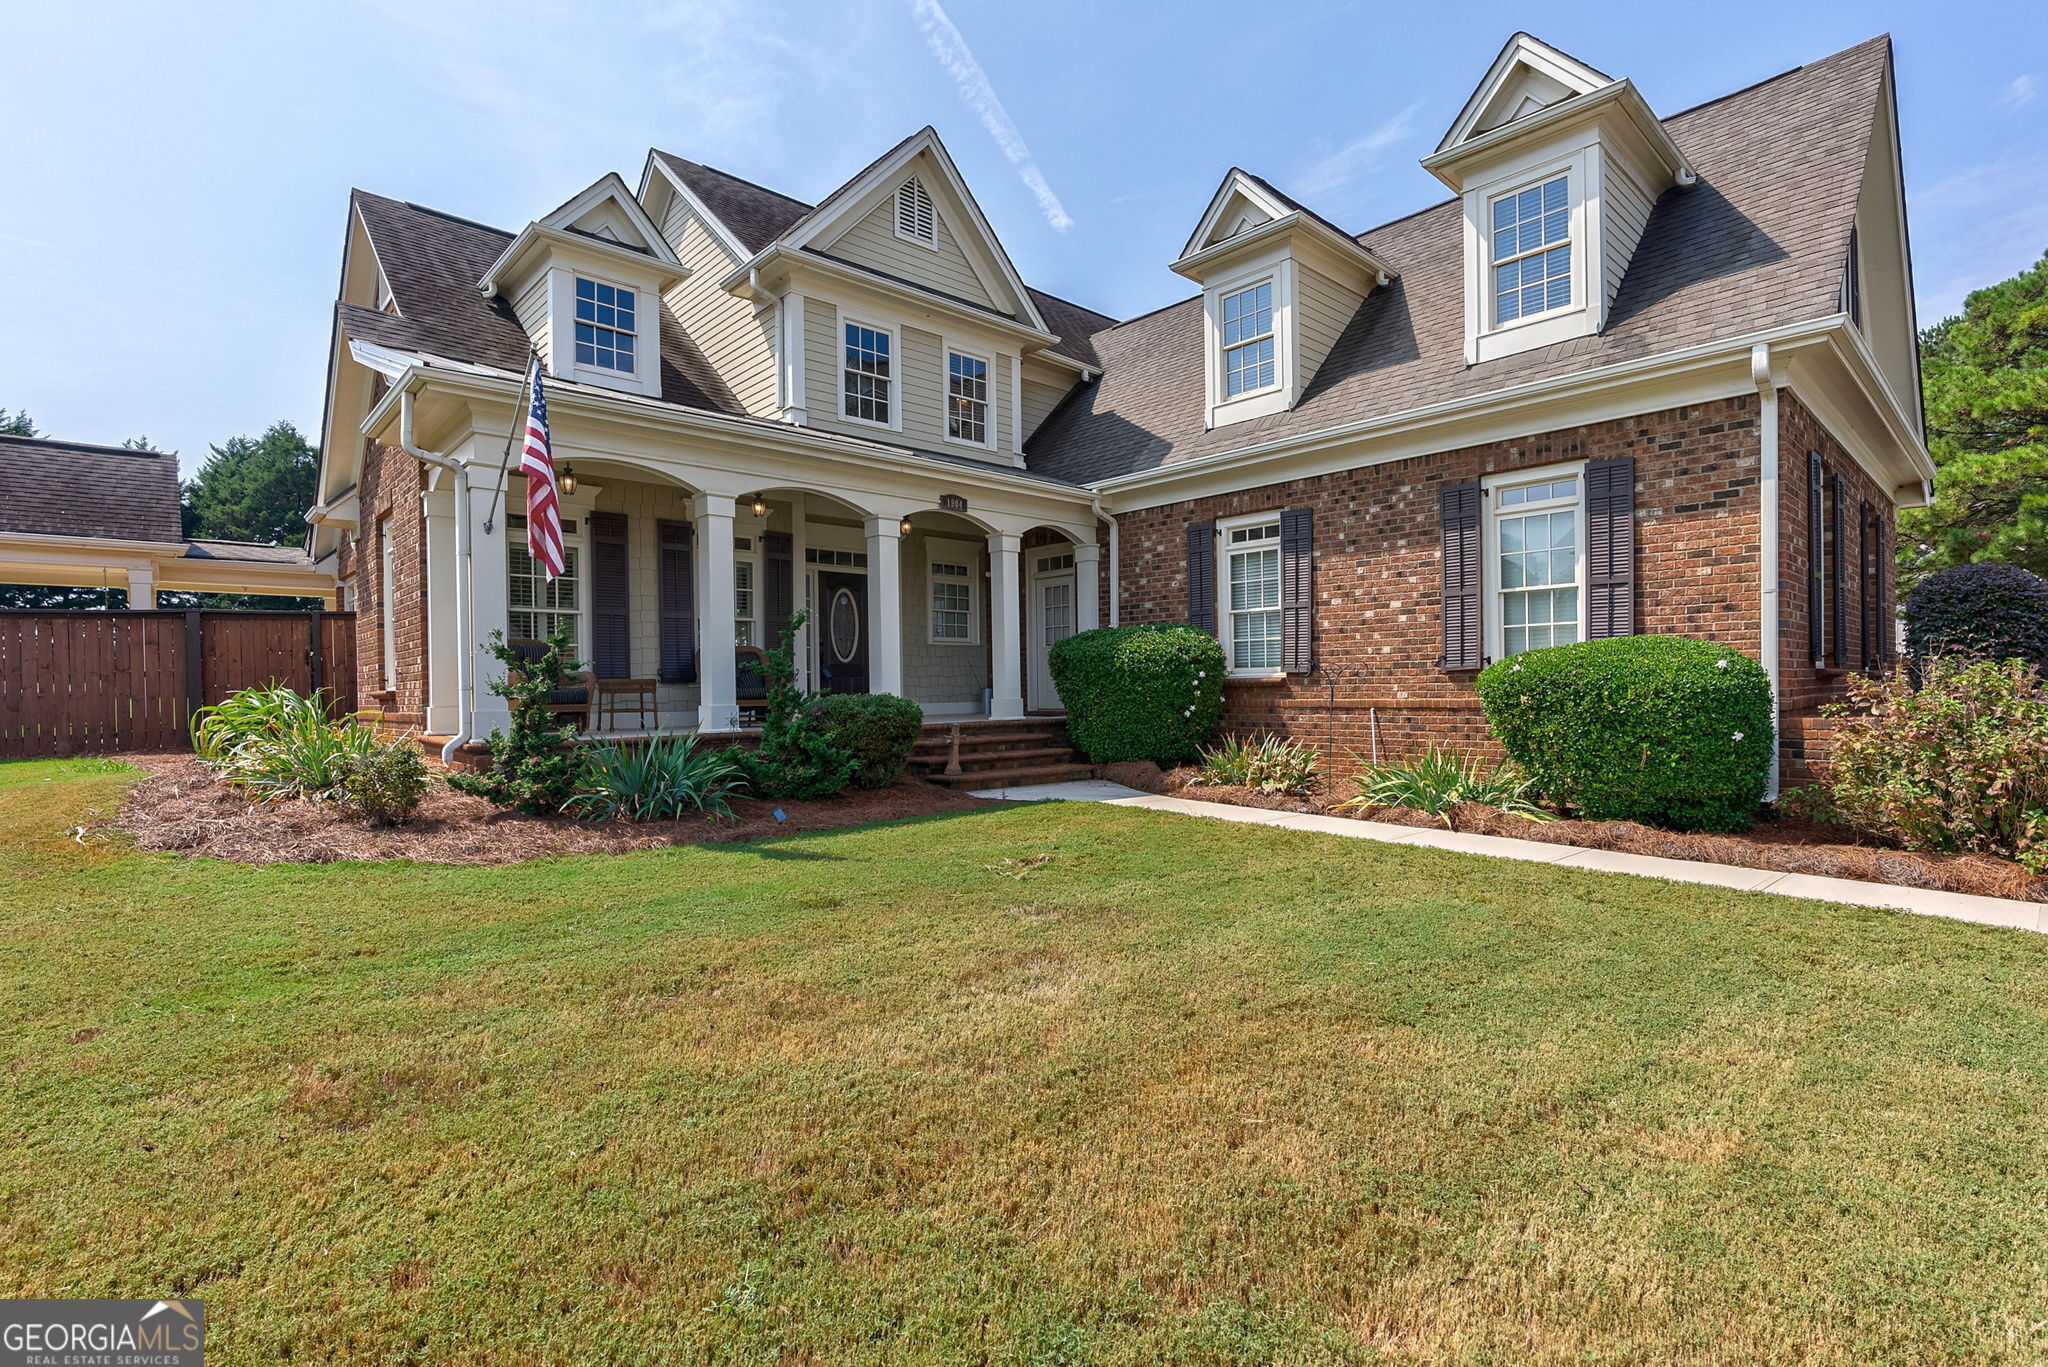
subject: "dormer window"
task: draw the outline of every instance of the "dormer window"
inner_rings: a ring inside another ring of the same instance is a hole
[[[575,363],[631,374],[635,372],[636,312],[636,292],[578,276],[575,281]]]
[[[902,184],[896,192],[895,229],[897,236],[936,250],[938,240],[936,211],[932,198],[918,179],[913,177]]]
[[[1569,307],[1572,301],[1572,253],[1570,223],[1569,176],[1558,176],[1546,182],[1495,198],[1490,205],[1495,326],[1502,326],[1541,313]]]
[[[1221,303],[1222,343],[1224,350],[1225,398],[1232,398],[1272,387],[1276,382],[1272,281],[1267,281],[1224,297]]]

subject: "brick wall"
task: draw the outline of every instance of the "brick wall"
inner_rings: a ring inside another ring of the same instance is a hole
[[[1638,631],[1698,636],[1758,654],[1759,482],[1758,400],[1751,395],[1120,514],[1121,618],[1125,623],[1186,621],[1185,528],[1192,523],[1293,506],[1313,508],[1316,674],[1226,685],[1224,726],[1233,732],[1274,731],[1324,747],[1342,773],[1357,760],[1411,754],[1431,742],[1484,753],[1493,747],[1469,674],[1438,668],[1440,645],[1439,488],[1488,474],[1632,454],[1637,462],[1636,618]]]
[[[393,728],[422,728],[425,716],[427,615],[424,564],[424,526],[420,496],[425,486],[424,468],[401,450],[366,441],[358,495],[360,510],[356,535],[344,539],[339,558],[339,577],[352,583],[356,613],[358,685],[362,708],[382,711],[382,723]],[[383,634],[385,612],[394,616],[397,675],[392,689],[385,689]],[[383,549],[379,538],[387,534],[392,541],[393,584],[382,584]]]

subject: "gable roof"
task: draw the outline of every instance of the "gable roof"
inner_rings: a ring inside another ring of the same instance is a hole
[[[1202,301],[1198,296],[1093,335],[1103,366],[1102,379],[1078,391],[1040,427],[1026,448],[1032,468],[1080,483],[1091,483],[1544,379],[1826,316],[1836,311],[1839,280],[1871,130],[1890,56],[1889,38],[1881,37],[1662,121],[1699,175],[1699,184],[1660,196],[1612,306],[1606,331],[1468,367],[1464,359],[1463,208],[1451,200],[1359,235],[1357,240],[1400,271],[1398,279],[1366,297],[1294,409],[1204,432]]]
[[[177,459],[171,454],[42,438],[0,437],[0,532],[172,543],[183,543]]]

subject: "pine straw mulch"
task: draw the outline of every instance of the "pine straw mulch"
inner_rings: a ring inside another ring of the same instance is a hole
[[[1786,818],[1762,821],[1740,835],[1671,832],[1628,821],[1533,820],[1468,802],[1452,808],[1450,829],[1461,832],[1895,885],[2048,903],[2048,876],[2032,874],[2013,862],[1987,855],[1925,854],[1898,850],[1867,841],[1843,827]],[[1239,787],[1192,784],[1193,768],[1168,771],[1158,791],[1186,798],[1278,810],[1349,817],[1389,824],[1445,830],[1444,819],[1416,809],[1395,807],[1337,812],[1329,799],[1258,793]]]
[[[505,865],[544,856],[608,853],[735,841],[842,828],[871,822],[978,809],[998,805],[907,776],[888,789],[848,792],[812,801],[734,800],[738,821],[586,822],[565,817],[539,818],[499,810],[481,799],[457,792],[437,776],[415,820],[405,826],[380,829],[346,817],[328,805],[299,801],[254,804],[189,754],[122,756],[147,775],[130,789],[118,816],[106,824],[131,833],[138,848],[252,863],[327,863],[339,860],[405,860],[440,864]],[[787,820],[777,824],[771,813],[780,806]]]

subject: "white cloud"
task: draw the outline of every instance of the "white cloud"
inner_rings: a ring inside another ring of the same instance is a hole
[[[2048,155],[2029,146],[2010,149],[1996,160],[1963,169],[1922,190],[1908,189],[1919,320],[1924,327],[1959,311],[1969,292],[1995,283],[2035,264],[2048,244],[2048,205],[2039,196],[2016,192],[2017,188],[2048,182]]]
[[[1050,226],[1063,233],[1073,222],[1036,165],[1025,142],[968,45],[937,0],[912,0],[911,6],[935,57],[953,78],[964,102],[978,114],[983,124],[1033,194]]]
[[[2032,102],[2038,92],[2038,84],[2036,76],[2032,74],[2023,74],[2010,81],[1999,97],[2000,103],[2010,109],[2018,109]]]
[[[1420,105],[1419,100],[1345,145],[1321,157],[1294,177],[1297,193],[1304,197],[1328,194],[1343,189],[1381,166],[1388,151],[1409,136]]]

